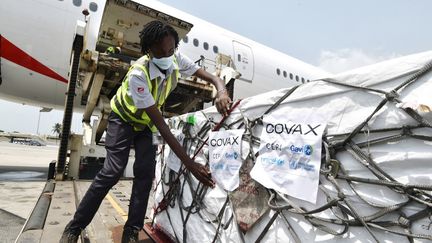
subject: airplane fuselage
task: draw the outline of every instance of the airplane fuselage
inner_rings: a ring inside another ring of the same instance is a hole
[[[21,103],[58,108],[64,105],[65,94],[70,66],[71,51],[77,20],[85,20],[82,10],[87,8],[90,14],[87,18],[87,25],[86,48],[91,50],[95,49],[97,39],[100,32],[102,18],[106,4],[106,0],[70,0],[60,1],[38,0],[1,0],[0,5],[0,30],[1,40],[0,51],[1,75],[0,94],[1,98]],[[280,52],[168,6],[156,1],[141,0],[136,2],[193,24],[193,28],[180,43],[178,50],[193,60],[199,60],[203,55],[206,59],[215,60],[217,52],[231,56],[237,69],[241,74],[241,78],[236,82],[235,91],[235,98],[242,98],[275,89],[288,87],[324,76],[326,72]]]

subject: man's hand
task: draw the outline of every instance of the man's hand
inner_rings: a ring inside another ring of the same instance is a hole
[[[218,89],[215,101],[216,109],[217,107],[218,112],[224,116],[225,116],[229,115],[227,113],[230,107],[231,102],[232,102],[229,96],[225,86],[225,82],[219,77],[209,73],[202,68],[200,68],[193,74],[196,76],[211,83]]]
[[[211,176],[209,169],[202,165],[191,160],[186,163],[184,163],[184,164],[189,171],[202,183],[206,186],[212,187],[213,188],[215,184],[212,179]]]
[[[228,115],[228,111],[230,107],[231,102],[232,102],[230,98],[226,89],[225,88],[222,90],[218,91],[217,96],[216,94],[215,104],[218,111],[218,112],[224,116],[226,116]]]
[[[169,128],[166,124],[161,114],[156,105],[153,105],[145,109],[145,111],[149,116],[158,129],[162,136],[166,141],[170,147],[178,157],[184,164],[189,171],[202,183],[207,186],[214,187],[214,182],[212,181],[210,171],[205,167],[200,164],[196,163],[188,156],[183,147],[179,144],[177,140],[171,132]]]

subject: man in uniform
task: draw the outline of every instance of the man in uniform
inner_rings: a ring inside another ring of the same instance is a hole
[[[107,129],[105,143],[107,154],[103,167],[97,175],[80,203],[74,216],[65,229],[59,242],[76,242],[81,232],[91,221],[107,193],[119,180],[127,164],[131,145],[135,147],[135,162],[133,167],[134,175],[127,222],[125,224],[122,237],[122,242],[137,242],[139,232],[143,227],[146,209],[155,169],[155,154],[156,148],[152,142],[152,134],[158,131],[185,166],[200,182],[207,186],[214,186],[209,170],[200,164],[196,163],[189,157],[170,131],[163,118],[159,109],[175,86],[180,75],[190,76],[194,75],[212,83],[218,91],[215,103],[218,110],[221,114],[226,115],[231,101],[227,93],[224,82],[219,78],[207,72],[198,66],[185,56],[176,51],[179,41],[178,33],[170,26],[159,21],[152,21],[146,25],[140,34],[142,51],[144,55],[131,67],[118,91],[111,101],[111,112]]]

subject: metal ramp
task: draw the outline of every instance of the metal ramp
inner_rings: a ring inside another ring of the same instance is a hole
[[[50,188],[41,195],[36,206],[21,233],[16,241],[17,243],[24,242],[29,243],[36,242],[57,243],[66,225],[71,219],[78,203],[82,198],[90,185],[92,181],[84,180],[77,181],[48,181],[46,189]],[[121,242],[121,237],[124,223],[127,219],[127,215],[130,193],[132,185],[132,180],[122,180],[112,188],[102,202],[98,211],[90,224],[81,234],[81,242],[104,243],[112,242],[114,243]],[[144,243],[149,242],[154,242],[141,230],[139,237],[140,242]],[[45,223],[41,225],[38,220],[46,214]],[[42,229],[37,226],[43,226]],[[149,208],[147,212],[151,212]]]

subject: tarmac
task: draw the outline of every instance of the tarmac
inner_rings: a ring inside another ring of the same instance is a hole
[[[57,158],[58,145],[54,143],[47,146],[33,146],[9,143],[7,139],[1,139],[0,142],[0,232],[0,242],[5,243],[14,242],[25,222],[35,205],[45,185],[49,163]]]
[[[49,163],[57,159],[59,145],[54,142],[49,142],[47,146],[34,146],[10,143],[8,139],[0,137],[0,243],[14,243],[21,230],[36,204],[45,186],[47,178]],[[140,236],[140,242],[152,242],[143,232]],[[114,237],[121,235],[121,226],[118,232],[114,230],[113,236],[116,243],[121,240]],[[127,206],[124,205],[124,214],[127,215]],[[149,202],[149,206],[147,213],[149,214],[152,203]],[[154,200],[151,194],[150,201]],[[131,181],[126,181],[123,183],[131,183]],[[120,225],[125,223],[120,220]],[[131,185],[126,188],[129,191]],[[114,196],[123,196],[117,194]]]

